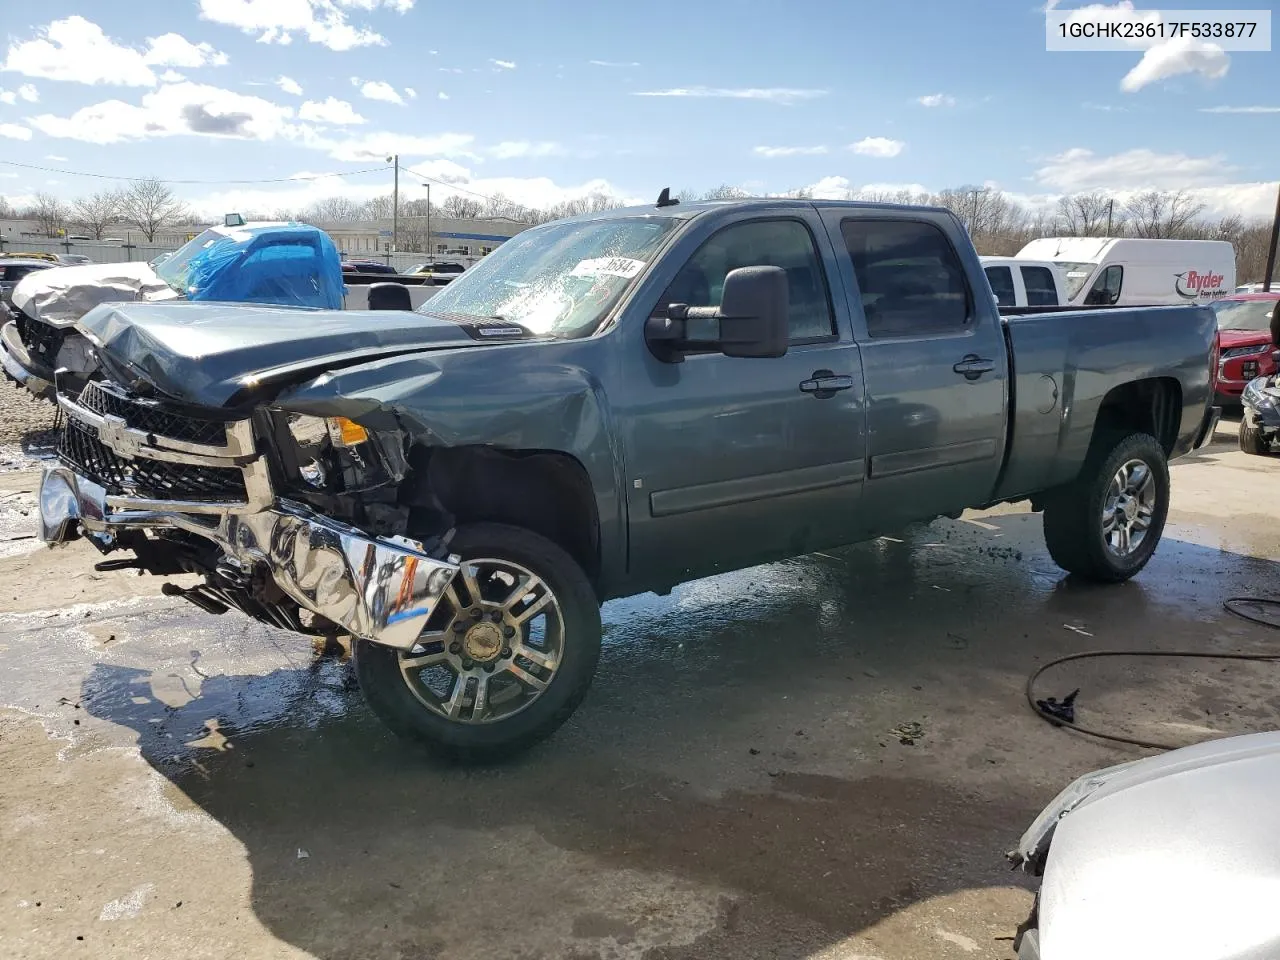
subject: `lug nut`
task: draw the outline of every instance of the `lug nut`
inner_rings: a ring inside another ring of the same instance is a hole
[[[501,653],[502,658],[510,658],[512,655],[512,650],[508,647],[504,647]]]
[[[485,672],[490,674],[494,672],[494,664],[486,664],[483,668]]]
[[[453,627],[454,632],[459,633],[465,632],[466,628],[465,624],[459,623],[455,623]]]
[[[469,659],[464,659],[462,663],[462,668],[465,670],[471,670],[474,666],[473,662]]]
[[[495,623],[501,622],[502,618],[502,613],[499,611],[493,611],[490,616],[490,619]]]
[[[509,638],[514,636],[516,632],[513,627],[508,626],[504,628],[503,633],[505,637]]]
[[[461,643],[455,642],[449,645],[449,653],[456,655],[461,652]]]
[[[473,611],[472,615],[475,620],[479,620],[483,619],[484,614],[482,610],[477,607]]]

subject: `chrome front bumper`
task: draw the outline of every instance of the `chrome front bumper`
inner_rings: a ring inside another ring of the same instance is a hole
[[[52,544],[65,542],[81,532],[103,544],[111,543],[117,530],[152,528],[184,530],[215,542],[231,562],[246,571],[263,564],[281,590],[304,608],[335,623],[356,637],[404,650],[412,648],[459,568],[456,556],[444,562],[425,554],[422,544],[403,538],[374,538],[357,529],[320,516],[295,503],[280,500],[270,508],[257,513],[227,513],[217,516],[186,514],[169,510],[113,509],[103,488],[63,466],[46,466],[39,493],[41,539]]]

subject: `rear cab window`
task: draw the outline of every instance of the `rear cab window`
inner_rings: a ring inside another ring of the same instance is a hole
[[[973,323],[974,301],[961,261],[946,236],[936,225],[924,221],[856,219],[842,220],[841,230],[853,267],[870,338],[892,338],[952,334],[967,331]]]

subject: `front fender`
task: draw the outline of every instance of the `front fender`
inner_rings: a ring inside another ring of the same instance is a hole
[[[528,343],[419,353],[387,358],[323,375],[280,394],[274,406],[296,413],[347,417],[373,430],[403,430],[410,442],[430,447],[488,446],[508,450],[536,450],[568,454],[582,465],[591,483],[599,519],[603,573],[620,570],[625,562],[625,472],[619,437],[603,386],[595,371],[601,369],[607,340]]]

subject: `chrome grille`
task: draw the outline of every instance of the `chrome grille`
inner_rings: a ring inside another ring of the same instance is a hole
[[[146,459],[129,459],[119,456],[100,440],[94,427],[68,417],[59,442],[58,456],[63,463],[102,486],[108,493],[161,500],[245,500],[247,495],[244,473],[239,467],[214,467]]]
[[[190,443],[224,446],[227,442],[226,427],[224,421],[176,413],[154,400],[128,395],[113,386],[94,381],[88,384],[78,398],[78,403],[87,410],[102,416],[113,416],[123,419],[128,427],[145,433]]]

